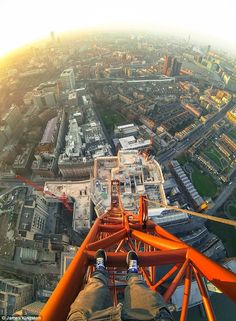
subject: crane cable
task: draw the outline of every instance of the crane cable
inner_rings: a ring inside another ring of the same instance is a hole
[[[206,214],[202,214],[188,210],[179,208],[175,206],[166,205],[166,204],[148,199],[149,198],[144,198],[144,200],[149,201],[147,202],[152,203],[160,205],[160,206],[165,208],[174,210],[183,212],[191,215],[196,216],[213,221],[229,225],[236,227],[236,221],[230,219],[226,219]]]

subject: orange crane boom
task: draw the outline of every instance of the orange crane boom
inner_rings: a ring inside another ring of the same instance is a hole
[[[165,301],[169,302],[178,285],[184,284],[184,291],[180,321],[186,321],[192,281],[194,278],[199,290],[208,321],[216,321],[208,293],[204,281],[204,277],[208,280],[236,303],[236,274],[213,261],[156,224],[148,218],[148,203],[144,196],[140,196],[138,213],[133,213],[124,209],[120,198],[119,181],[111,181],[111,207],[96,220],[83,243],[40,314],[43,321],[66,321],[71,305],[92,274],[95,255],[97,250],[102,248],[106,250],[107,258],[107,263],[112,293],[116,297],[118,289],[114,289],[116,282],[123,283],[126,269],[126,255],[129,250],[135,250],[139,257],[140,272],[145,279],[147,284],[152,290],[157,291],[164,289],[163,297]],[[156,271],[162,266],[166,267],[167,273],[158,280]],[[114,306],[118,299],[114,296]]]
[[[68,202],[68,199],[65,193],[64,193],[60,196],[58,196],[53,193],[49,191],[45,191],[43,187],[24,177],[19,175],[16,175],[16,179],[17,179],[30,186],[34,188],[35,190],[43,192],[43,194],[45,194],[57,199],[61,202],[62,202],[64,206],[69,212],[73,212],[73,210],[70,206]]]

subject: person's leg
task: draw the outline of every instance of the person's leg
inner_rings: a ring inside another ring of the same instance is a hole
[[[139,277],[138,272],[138,258],[135,252],[129,252],[127,256],[128,271],[127,280],[128,284],[125,290],[125,297],[123,309],[122,316],[125,320],[129,320],[133,319],[138,320],[149,320],[154,319],[158,320],[158,317],[160,317],[164,320],[173,320],[170,313],[166,307],[167,305],[160,294],[150,289],[143,280]]]
[[[97,311],[103,310],[108,308],[112,306],[113,304],[108,286],[108,273],[106,270],[106,258],[104,250],[98,250],[96,257],[96,269],[92,276],[89,280],[84,289],[78,295],[74,302],[71,306],[69,314],[67,320],[70,321],[86,320],[88,318]]]

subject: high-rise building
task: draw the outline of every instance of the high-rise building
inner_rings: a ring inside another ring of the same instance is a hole
[[[179,62],[178,62],[177,58],[170,56],[166,55],[165,57],[164,70],[164,74],[168,76],[176,76],[180,74],[181,66],[182,64]]]
[[[20,213],[19,230],[19,234],[23,237],[27,239],[33,240],[35,234],[39,234],[43,235],[45,230],[47,217],[48,217],[48,207],[46,199],[42,196],[36,195],[32,195],[32,197],[28,198],[25,202],[22,208]]]
[[[56,97],[54,93],[52,92],[47,92],[43,93],[36,93],[33,97],[33,101],[35,106],[36,106],[40,109],[44,108],[45,107],[55,107],[57,103]]]
[[[168,72],[168,71],[171,67],[172,59],[174,57],[166,55],[165,58],[164,69],[163,71],[166,76]]]
[[[56,94],[55,95],[56,99],[58,99],[59,95],[59,93],[58,82],[51,81],[49,82],[45,82],[40,84],[36,89],[37,92],[44,93],[48,93],[48,92]]]
[[[19,310],[20,309],[27,304],[31,303],[32,302],[33,294],[33,285],[28,283],[26,283],[14,278],[6,278],[2,276],[0,276],[0,316],[2,316],[13,315],[15,311]]]
[[[182,64],[179,62],[178,62],[177,58],[173,58],[172,61],[172,68],[171,72],[172,72],[171,76],[176,76],[180,74],[181,66]]]
[[[2,119],[2,123],[5,125],[7,125],[11,128],[10,129],[14,131],[14,130],[16,126],[19,122],[20,117],[21,119],[21,114],[18,106],[16,105],[12,105]]]
[[[63,90],[70,90],[75,89],[75,76],[73,68],[70,68],[65,70],[61,73],[60,78],[62,89]]]

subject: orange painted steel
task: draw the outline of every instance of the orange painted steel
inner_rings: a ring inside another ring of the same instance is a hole
[[[180,321],[185,321],[187,317],[188,307],[189,300],[191,288],[192,273],[192,269],[191,265],[188,265],[187,270],[184,286],[183,300],[181,313],[180,317]]]
[[[208,293],[207,292],[206,287],[198,271],[193,267],[194,274],[201,294],[203,303],[207,317],[209,321],[216,321],[209,297]]]
[[[163,277],[157,282],[156,283],[155,285],[154,283],[153,290],[155,290],[162,284],[171,276],[177,271],[180,265],[179,263],[175,265],[163,276],[165,277]]]
[[[94,259],[97,249],[102,248],[106,249],[108,270],[110,275],[111,292],[116,296],[119,289],[114,288],[118,280],[123,286],[123,291],[125,286],[123,277],[126,272],[126,260],[127,252],[131,249],[135,249],[139,257],[140,272],[146,280],[152,290],[159,290],[159,285],[164,285],[166,289],[163,297],[166,301],[170,300],[177,286],[181,284],[184,279],[184,288],[183,307],[181,315],[181,321],[186,320],[189,298],[191,292],[192,268],[200,291],[208,320],[212,321],[215,320],[214,316],[202,277],[206,278],[227,295],[236,302],[236,274],[219,265],[165,230],[148,219],[147,212],[147,203],[142,195],[139,202],[140,206],[138,214],[133,214],[123,208],[120,198],[119,191],[119,184],[116,180],[112,185],[111,208],[96,220],[90,231],[61,280],[40,314],[43,321],[65,321],[71,305],[91,274],[92,270],[91,266],[94,262]],[[168,272],[160,279],[156,279],[156,269],[162,266],[169,266]],[[114,302],[118,301],[114,296]]]
[[[184,264],[182,266],[172,282],[171,283],[171,284],[166,291],[163,296],[164,300],[168,302],[170,298],[176,289],[178,285],[182,280],[183,278],[189,263],[189,262],[187,259]]]
[[[175,251],[171,250],[152,252],[138,252],[140,265],[144,267],[153,266],[151,265],[160,266],[167,265],[176,263],[184,263],[186,258],[186,251],[185,249],[181,249]],[[119,252],[106,252],[107,256],[107,266],[110,267],[114,266],[117,267],[126,267],[126,259],[127,253]],[[89,262],[91,264],[96,253],[95,251],[86,251]]]
[[[146,233],[134,230],[131,232],[131,236],[135,239],[143,242],[147,244],[151,245],[156,248],[161,250],[165,250],[169,249],[170,250],[174,250],[182,248],[186,248],[188,247],[186,243],[186,245],[183,245],[183,243],[177,242],[167,239],[147,234]]]
[[[58,284],[55,290],[44,307],[40,314],[42,316],[42,320],[45,321],[66,320],[69,310],[70,306],[78,294],[78,290],[82,287],[84,277],[87,271],[88,267],[88,258],[85,252],[86,246],[95,239],[98,229],[99,220],[96,220],[93,226],[76,255],[69,266],[63,277]]]
[[[236,302],[236,274],[235,274],[229,270],[218,264],[196,250],[190,247],[188,252],[188,256],[191,261],[200,273],[218,288],[225,294],[231,298],[232,300]]]
[[[164,229],[159,226],[155,226],[155,230],[157,235],[173,241],[179,242],[183,244],[183,242],[179,239]]]

